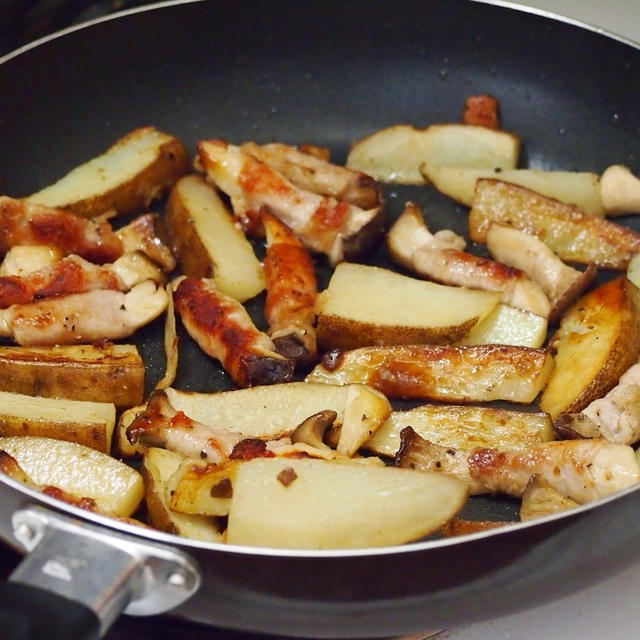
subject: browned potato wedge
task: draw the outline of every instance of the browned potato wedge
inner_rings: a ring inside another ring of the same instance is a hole
[[[109,403],[38,397],[16,393],[0,392],[0,436],[39,436],[75,442],[109,454],[116,415],[114,405]]]
[[[611,216],[640,213],[640,179],[630,171],[628,167],[620,165],[612,165],[603,172],[600,181],[600,193],[603,206],[607,215]]]
[[[536,348],[542,347],[546,339],[548,322],[546,318],[526,310],[499,303],[491,313],[472,328],[467,335],[460,340],[458,344],[503,344]]]
[[[519,137],[506,132],[491,130],[480,126],[457,124],[435,124],[421,130],[409,125],[399,124],[378,131],[357,142],[351,149],[346,162],[347,167],[367,174],[380,181],[408,184],[424,184],[425,180],[420,171],[420,167],[425,164],[451,165],[492,169],[497,168],[507,169],[516,167],[520,145]]]
[[[223,536],[218,527],[216,521],[211,518],[175,512],[169,506],[166,499],[167,491],[167,485],[172,475],[176,472],[183,460],[183,456],[164,449],[150,448],[146,453],[142,463],[141,472],[145,482],[145,497],[148,520],[157,529],[173,534],[204,541],[219,542],[223,541]]]
[[[145,370],[143,362],[135,345],[107,343],[100,344],[39,347],[0,346],[0,389],[4,391],[39,396],[112,403],[119,409],[128,408],[141,403],[143,398]]]
[[[445,286],[402,275],[382,268],[342,262],[335,270],[327,288],[319,294],[317,301],[317,343],[325,350],[336,348],[349,349],[367,345],[417,344],[428,343],[449,343],[460,339],[480,320],[487,316],[499,302],[500,293]]]
[[[122,216],[146,208],[150,202],[165,193],[178,178],[189,170],[189,158],[185,148],[177,138],[150,127],[142,127],[131,132],[119,140],[103,154],[77,167],[55,183],[30,196],[27,200],[50,207],[64,209],[85,217],[93,217],[112,210]]]
[[[465,484],[442,474],[419,473],[408,470],[353,463],[349,464],[300,459],[258,458],[240,465],[237,471],[228,523],[227,538],[228,543],[266,547],[324,549],[371,547],[398,544],[418,539],[436,530],[457,513],[466,501],[467,489]]]
[[[164,221],[170,243],[177,257],[181,272],[186,275],[198,278],[212,278],[222,292],[242,302],[257,295],[265,288],[265,280],[261,265],[255,255],[251,245],[238,225],[232,213],[228,211],[215,189],[199,176],[191,175],[181,179],[174,185],[168,201]]]
[[[555,353],[555,368],[540,398],[540,409],[549,413],[554,420],[562,413],[578,412],[595,399],[603,396],[616,385],[621,375],[638,360],[640,353],[640,292],[625,276],[620,276],[589,292],[574,304],[564,317],[550,344]]]
[[[553,357],[546,350],[504,345],[474,345],[454,346],[432,345],[400,345],[385,347],[365,347],[349,351],[327,354],[305,379],[309,382],[335,384],[361,383],[369,385],[389,397],[411,398],[455,402],[483,402],[498,400],[527,403],[532,402],[547,382],[553,368]]]
[[[552,424],[548,415],[544,413],[515,411],[492,407],[459,405],[423,405],[412,409],[401,411],[393,411],[385,424],[362,446],[365,450],[388,457],[394,456],[400,445],[400,432],[404,427],[411,426],[415,432],[423,438],[438,445],[469,451],[477,447],[504,449],[526,449],[534,445],[555,439]]]
[[[21,436],[0,438],[0,449],[11,455],[32,481],[39,486],[54,486],[71,495],[95,499],[96,509],[103,514],[122,517],[128,517],[135,511],[142,499],[144,492],[143,478],[136,470],[106,454],[74,442],[38,437]]]
[[[631,258],[640,251],[640,233],[604,219],[590,215],[572,206],[542,195],[523,187],[499,180],[479,179],[476,184],[476,191],[473,206],[469,213],[469,231],[471,241],[485,243],[488,228],[495,223],[522,230],[540,239],[563,260],[585,264],[593,263],[604,268],[625,270]]]
[[[492,168],[483,169],[455,166],[446,166],[434,164],[424,164],[420,169],[423,177],[439,191],[470,208],[473,203],[476,179],[485,178],[492,178],[520,185],[549,197],[574,205],[593,215],[604,216],[604,211],[600,196],[599,175],[589,172],[551,171],[532,169],[510,169],[496,170]]]
[[[522,500],[519,515],[521,521],[527,521],[576,507],[578,503],[564,495],[555,489],[539,474],[534,474],[529,481],[522,496]]]
[[[217,465],[194,459],[183,459],[166,482],[166,497],[169,508],[174,511],[186,514],[214,516],[226,516],[229,512],[237,469],[242,462],[234,460],[221,465]]]

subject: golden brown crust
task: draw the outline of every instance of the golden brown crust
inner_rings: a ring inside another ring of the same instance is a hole
[[[524,187],[494,179],[479,179],[476,183],[475,197],[469,215],[469,234],[473,242],[486,242],[486,233],[493,222],[519,229],[539,238],[563,260],[585,264],[593,263],[604,268],[625,270],[631,258],[640,251],[640,233],[609,221],[586,213],[576,207],[542,195]]]

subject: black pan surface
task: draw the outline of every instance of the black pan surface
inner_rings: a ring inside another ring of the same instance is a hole
[[[486,91],[500,99],[502,127],[522,136],[521,166],[600,171],[615,162],[640,170],[639,52],[636,48],[577,27],[509,9],[459,0],[342,2],[332,1],[254,3],[211,0],[160,6],[76,30],[6,59],[0,68],[0,173],[2,193],[23,197],[58,178],[75,165],[99,153],[128,131],[148,123],[179,136],[191,150],[202,137],[222,137],[232,142],[259,141],[307,142],[330,147],[334,161],[343,161],[351,142],[381,127],[397,123],[426,124],[458,121],[465,96]],[[618,499],[566,517],[448,543],[423,543],[390,550],[356,553],[265,553],[200,545],[161,534],[154,537],[185,548],[201,563],[205,578],[202,590],[176,613],[189,619],[235,629],[315,637],[381,636],[448,626],[500,615],[563,595],[619,570],[637,550],[635,544],[640,528],[637,492],[631,491]],[[411,198],[424,207],[430,228],[466,229],[465,211],[431,189],[390,186],[385,190],[390,218]],[[204,392],[229,387],[225,375],[185,337],[177,386]],[[149,390],[162,373],[165,362],[157,341],[161,326],[158,321],[136,336],[149,370]],[[10,541],[8,516],[25,498],[22,493],[6,485],[0,535]],[[514,517],[513,504],[485,500],[474,517]],[[384,265],[387,259],[382,249],[368,259]],[[319,274],[329,274],[320,261]],[[259,316],[259,299],[252,310]]]

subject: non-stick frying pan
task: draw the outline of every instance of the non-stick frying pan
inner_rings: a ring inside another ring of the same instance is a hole
[[[522,166],[600,171],[617,162],[637,170],[640,162],[640,52],[632,46],[577,27],[508,8],[453,0],[347,2],[343,1],[272,2],[212,1],[167,3],[81,28],[7,57],[0,66],[0,172],[4,194],[23,196],[58,178],[75,165],[99,153],[127,131],[147,123],[176,134],[192,149],[199,138],[313,143],[330,147],[334,160],[343,161],[351,141],[393,123],[426,124],[458,120],[465,96],[484,91],[499,97],[503,127],[522,136]],[[620,570],[638,551],[640,516],[638,491],[630,490],[562,516],[455,539],[421,542],[393,548],[319,552],[252,549],[200,543],[134,527],[62,505],[3,477],[0,537],[21,551],[34,549],[5,588],[0,604],[9,620],[3,638],[29,624],[45,637],[95,637],[97,623],[104,631],[121,610],[146,615],[172,606],[175,615],[228,628],[312,637],[375,637],[449,626],[505,614],[565,595]],[[431,227],[465,228],[465,212],[429,188],[388,187],[386,195],[390,217],[410,198],[425,207]],[[197,390],[221,389],[228,383],[216,367],[185,339],[177,386]],[[164,365],[157,341],[160,323],[153,324],[136,337],[149,368],[148,387],[152,388]],[[508,502],[478,501],[475,517],[500,517]],[[39,608],[17,624],[19,609],[30,604]],[[83,630],[65,628],[56,636],[56,624],[77,622]],[[48,586],[65,596],[47,595],[29,585]],[[385,261],[380,251],[370,260]]]

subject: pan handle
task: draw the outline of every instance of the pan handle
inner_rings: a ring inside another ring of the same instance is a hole
[[[15,626],[19,618],[22,635],[0,634],[3,640],[34,640],[60,638],[96,639],[103,636],[122,612],[133,615],[152,615],[162,613],[179,605],[197,591],[200,584],[200,572],[193,559],[186,554],[171,547],[123,533],[114,531],[35,505],[16,510],[12,517],[13,532],[16,540],[28,553],[12,574],[0,592],[0,614],[8,613],[7,619]],[[45,619],[44,635],[38,635],[38,623]],[[3,631],[4,620],[0,620],[0,631]],[[60,635],[53,635],[60,624]],[[68,626],[77,622],[72,631]]]

